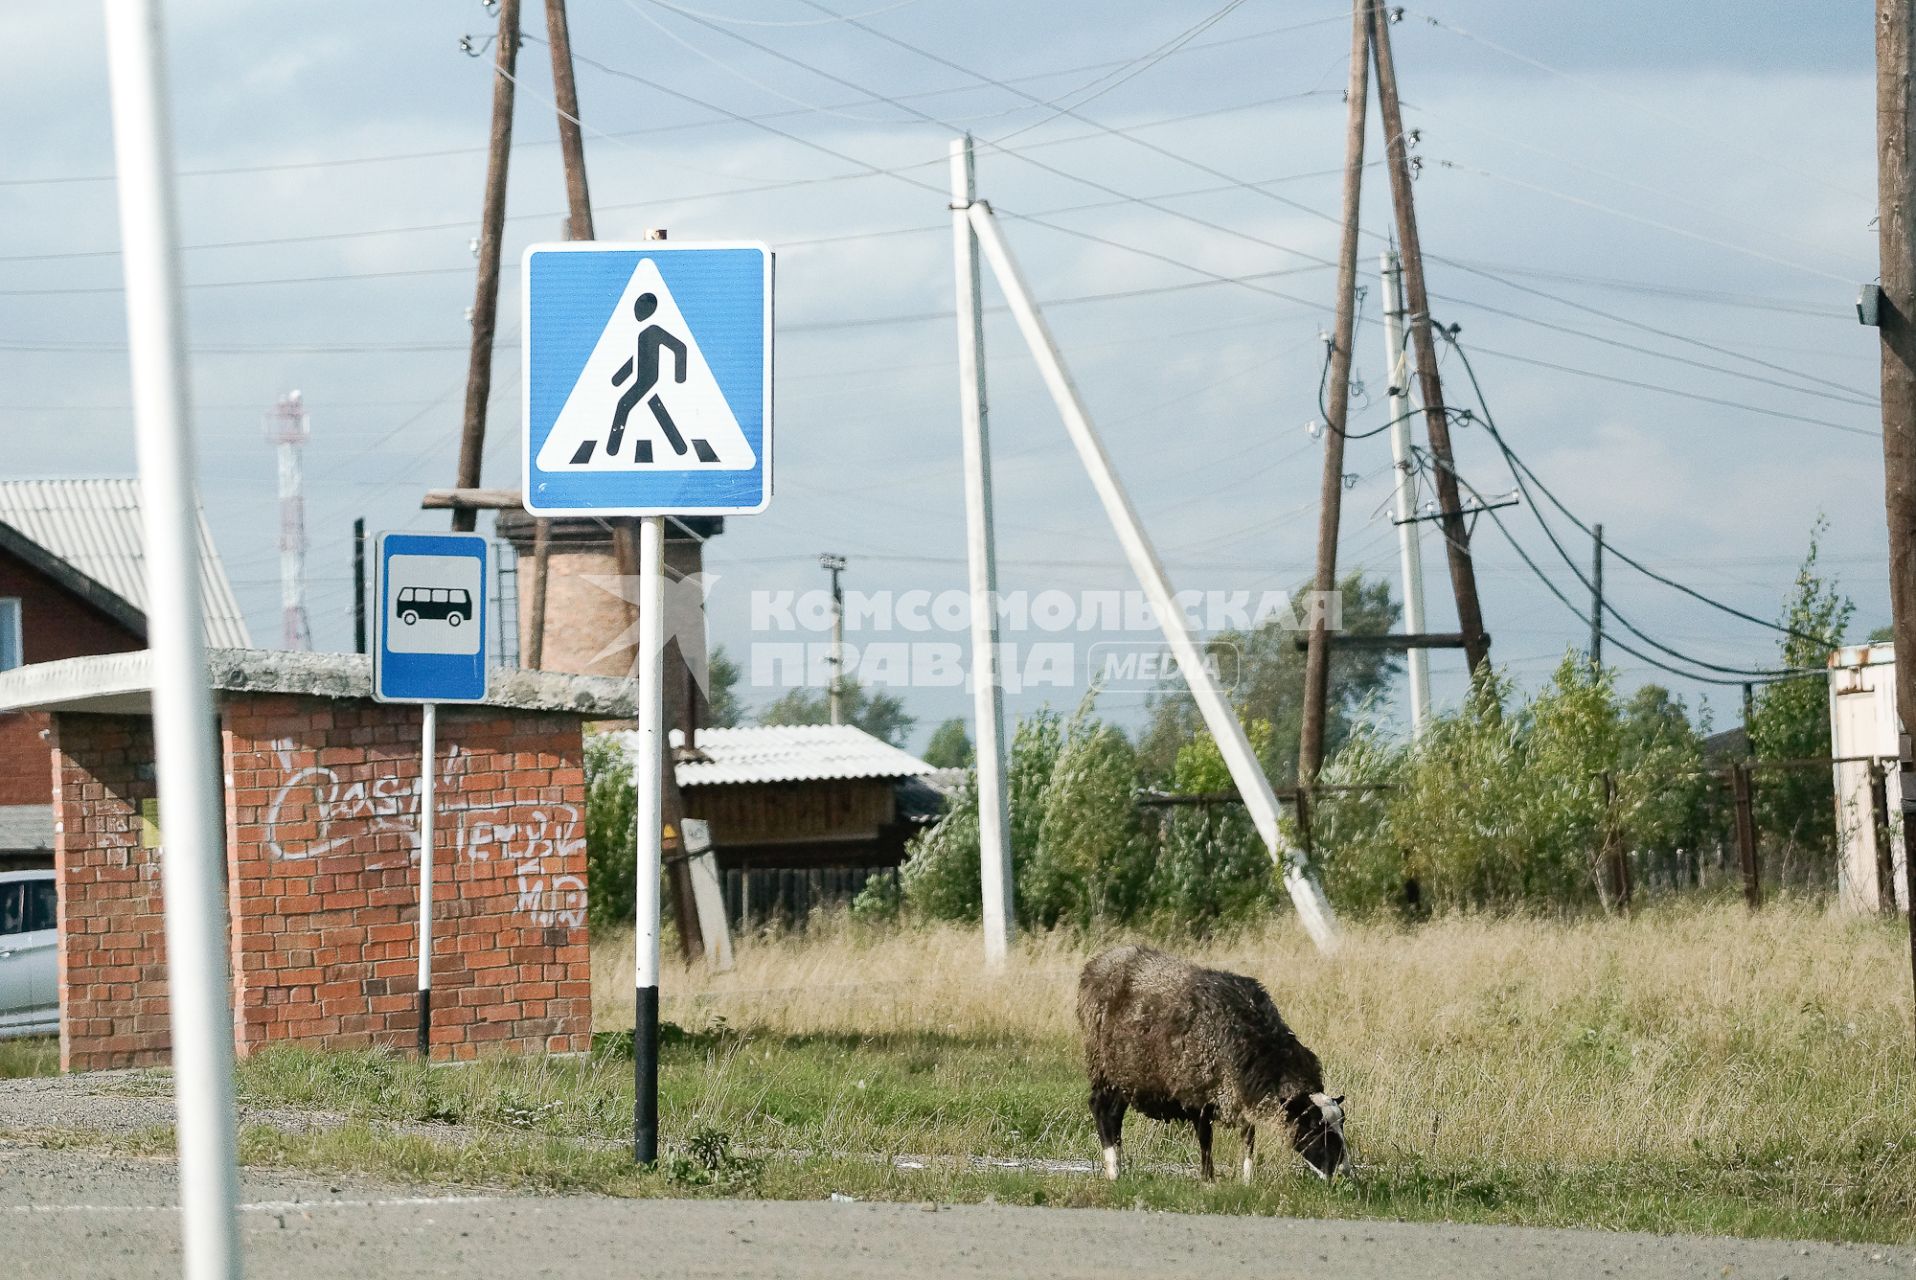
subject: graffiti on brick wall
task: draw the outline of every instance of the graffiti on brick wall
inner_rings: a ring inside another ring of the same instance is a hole
[[[559,872],[571,858],[582,857],[585,843],[583,819],[577,806],[564,804],[534,808],[528,818],[515,804],[474,804],[463,795],[458,783],[468,772],[472,758],[455,745],[437,765],[439,814],[454,821],[456,859],[514,863],[518,891],[515,908],[536,926],[584,926],[587,896],[583,877]],[[294,769],[294,742],[286,738],[271,744],[286,780],[274,793],[264,820],[268,856],[279,861],[307,861],[349,848],[357,837],[390,833],[408,837],[404,852],[368,858],[368,871],[414,861],[421,798],[418,780],[342,778],[336,769],[315,764]],[[284,833],[309,827],[312,833],[302,838],[281,840]]]
[[[486,812],[461,813],[458,828],[459,856],[479,861],[495,859],[515,863],[519,893],[517,907],[537,925],[584,926],[587,894],[582,876],[554,873],[572,857],[584,855],[585,841],[580,811],[575,805],[563,804],[533,811],[529,822],[505,822]]]

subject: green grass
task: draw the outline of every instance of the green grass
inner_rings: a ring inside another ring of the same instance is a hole
[[[56,1036],[32,1036],[0,1039],[0,1080],[53,1075],[59,1071],[59,1042]]]
[[[594,949],[603,998],[602,1051],[584,1059],[507,1058],[429,1067],[399,1053],[273,1049],[239,1066],[243,1102],[343,1115],[343,1124],[295,1133],[249,1125],[241,1137],[247,1162],[454,1185],[643,1196],[721,1195],[1141,1207],[1181,1211],[1435,1220],[1916,1243],[1916,1073],[1912,1072],[1907,937],[1892,922],[1834,918],[1813,904],[1778,902],[1753,917],[1737,906],[1657,907],[1628,920],[1455,917],[1416,927],[1355,922],[1339,955],[1321,958],[1287,923],[1189,948],[1198,960],[1258,975],[1325,1064],[1330,1087],[1348,1095],[1359,1180],[1325,1187],[1268,1133],[1254,1185],[1198,1182],[1191,1132],[1134,1117],[1126,1127],[1130,1170],[1116,1185],[1083,1173],[977,1167],[969,1157],[1091,1162],[1097,1154],[1071,1010],[1075,974],[1092,944],[1071,934],[1026,938],[1002,973],[979,972],[977,935],[948,929],[877,933],[817,928],[803,938],[748,941],[732,974],[670,966],[664,982],[668,1015],[683,1026],[662,1047],[660,1168],[638,1171],[630,1163],[631,1060],[616,1042],[630,1012],[629,942],[608,937]],[[112,1139],[69,1134],[41,1139],[151,1149],[154,1135]],[[1235,1168],[1236,1136],[1219,1134],[1219,1168]],[[924,1156],[924,1169],[896,1168],[896,1156]]]

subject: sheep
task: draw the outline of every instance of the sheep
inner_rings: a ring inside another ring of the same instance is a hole
[[[1241,1126],[1244,1141],[1243,1178],[1248,1184],[1253,1171],[1256,1127],[1261,1122],[1282,1123],[1294,1147],[1325,1181],[1351,1169],[1343,1133],[1345,1099],[1324,1093],[1319,1059],[1287,1026],[1265,989],[1250,977],[1200,967],[1147,947],[1124,945],[1107,950],[1086,963],[1080,977],[1077,1008],[1091,1089],[1090,1102],[1109,1179],[1118,1178],[1124,1114],[1129,1106],[1159,1121],[1190,1121],[1199,1140],[1202,1178],[1214,1179],[1211,1141],[1214,1123]]]

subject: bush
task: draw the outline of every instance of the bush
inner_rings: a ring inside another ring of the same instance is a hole
[[[608,734],[587,734],[585,745],[588,922],[591,927],[632,924],[635,905],[636,827],[636,800],[629,761],[618,738]]]

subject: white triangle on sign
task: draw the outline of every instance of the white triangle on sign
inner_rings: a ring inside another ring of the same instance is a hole
[[[544,472],[746,470],[757,460],[652,257],[640,259],[607,324],[539,450],[535,465]],[[654,304],[649,310],[640,301],[649,294]]]

